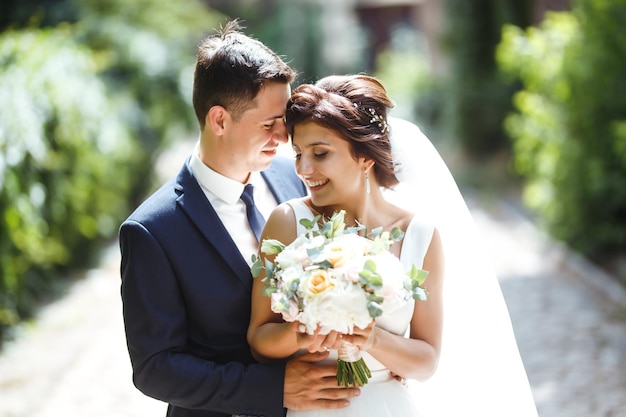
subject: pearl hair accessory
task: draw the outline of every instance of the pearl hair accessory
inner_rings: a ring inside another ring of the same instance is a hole
[[[376,112],[374,108],[369,108],[368,110],[372,117],[369,123],[373,123],[377,124],[382,134],[388,134],[390,130],[386,120],[380,115]]]
[[[371,124],[377,124],[382,134],[390,134],[390,129],[385,118],[378,114],[375,109],[370,107],[366,111],[373,117],[369,120]],[[358,110],[360,107],[360,103],[353,103]]]

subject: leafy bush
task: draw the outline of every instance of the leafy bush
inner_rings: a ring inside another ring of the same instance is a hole
[[[52,270],[82,259],[89,253],[87,242],[116,233],[119,217],[124,213],[130,184],[131,156],[136,152],[128,132],[108,100],[106,87],[96,74],[93,56],[90,51],[76,44],[67,30],[38,30],[6,32],[0,36],[0,277],[0,327],[13,324],[33,307],[34,300],[49,287]]]
[[[30,315],[41,297],[48,295],[65,274],[65,269],[84,265],[100,241],[114,236],[121,221],[153,185],[154,159],[163,148],[178,138],[188,139],[197,126],[191,105],[191,84],[196,47],[201,38],[218,25],[219,16],[197,0],[163,3],[156,0],[129,2],[118,0],[62,0],[68,18],[74,22],[44,29],[14,30],[0,35],[0,342],[9,327]],[[19,11],[24,17],[27,12],[22,6]]]
[[[427,57],[423,54],[416,50],[387,50],[379,54],[377,61],[377,71],[374,75],[380,79],[385,86],[387,92],[395,104],[392,115],[411,120],[415,119],[422,125],[432,123],[439,106],[432,103],[440,104],[435,97],[433,85],[435,81],[431,74]]]
[[[602,260],[623,251],[626,246],[626,128],[626,103],[624,75],[626,71],[626,33],[620,29],[626,22],[625,1],[587,0],[576,2],[573,11],[549,14],[540,27],[524,31],[510,25],[503,30],[503,40],[497,52],[501,67],[509,73],[522,78],[525,88],[515,96],[515,104],[519,112],[506,118],[506,127],[514,142],[515,167],[527,180],[524,197],[529,206],[535,209],[552,234],[593,259]]]
[[[78,41],[92,50],[98,64],[103,70],[101,76],[108,84],[110,100],[114,101],[141,150],[134,158],[137,170],[133,187],[134,205],[144,197],[146,190],[156,185],[152,183],[155,155],[175,140],[185,139],[198,129],[191,103],[191,88],[197,46],[202,38],[226,21],[221,15],[209,9],[198,0],[188,0],[173,2],[162,2],[158,0],[141,0],[129,2],[125,0],[73,0],[78,18],[74,28],[74,34]]]
[[[443,91],[446,102],[443,108],[443,126],[451,130],[451,134],[459,143],[464,151],[473,157],[489,157],[501,151],[509,149],[509,143],[502,128],[502,122],[508,112],[512,110],[511,97],[518,87],[516,80],[503,79],[499,73],[495,59],[495,50],[500,40],[502,24],[509,23],[524,26],[530,24],[532,6],[534,2],[527,0],[445,0],[446,22],[443,41],[449,63],[450,78],[447,83],[447,88]]]

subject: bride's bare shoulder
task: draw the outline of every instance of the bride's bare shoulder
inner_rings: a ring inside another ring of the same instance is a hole
[[[281,203],[274,209],[267,220],[263,234],[265,238],[277,239],[283,242],[288,242],[294,239],[297,233],[296,213],[294,209],[294,204],[305,204],[310,207],[309,197],[303,197],[305,198],[296,199]]]
[[[414,217],[414,213],[403,208],[399,207],[395,205],[390,205],[392,208],[391,218],[396,219],[392,222],[391,226],[395,226],[399,227],[402,231],[406,231],[409,225],[412,221]]]

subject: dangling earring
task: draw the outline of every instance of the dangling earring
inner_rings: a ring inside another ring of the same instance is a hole
[[[369,172],[367,169],[365,172],[365,178],[366,194],[370,194],[370,187],[369,176]]]

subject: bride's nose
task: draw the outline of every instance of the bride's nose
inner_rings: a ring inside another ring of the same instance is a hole
[[[301,155],[296,161],[295,166],[297,174],[301,176],[305,176],[311,174],[313,171],[313,166],[310,162],[305,156]]]

